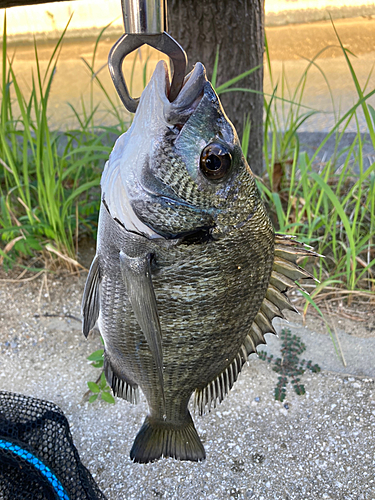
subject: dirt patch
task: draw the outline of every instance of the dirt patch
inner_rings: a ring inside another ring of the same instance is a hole
[[[0,343],[1,349],[11,349],[18,348],[24,345],[35,345],[46,337],[50,331],[56,328],[58,322],[59,330],[63,330],[62,324],[70,325],[75,324],[75,329],[80,329],[81,313],[81,300],[87,272],[83,271],[74,275],[61,272],[59,274],[45,273],[29,282],[24,279],[17,281],[17,271],[6,273],[2,272],[0,274],[0,302],[2,306],[0,310]],[[331,316],[326,317],[332,330],[343,331],[352,336],[364,338],[375,338],[375,320],[373,312],[373,306],[366,307],[349,310],[355,319],[350,319],[340,315],[339,309]],[[310,330],[325,335],[329,335],[325,322],[320,317],[316,317],[312,312],[307,314],[305,324],[302,316],[289,312],[285,312],[286,318],[295,324],[305,326]],[[86,252],[84,261],[85,267],[89,267],[91,260],[90,254]],[[87,244],[87,249],[93,253],[93,247]],[[36,276],[30,275],[28,279]]]
[[[81,302],[87,271],[82,271],[75,274],[46,272],[37,277],[31,273],[17,281],[19,274],[15,269],[7,273],[0,269],[0,349],[14,348],[41,342],[56,325],[57,321],[61,331],[63,321],[66,325],[75,324],[75,329],[80,329],[81,315]],[[327,317],[328,323],[332,330],[343,331],[352,336],[363,338],[375,338],[375,317],[372,304],[353,306],[349,309],[339,305],[330,307],[333,315]],[[291,312],[284,312],[287,319],[297,325],[305,326],[310,330],[325,335],[329,335],[325,322],[310,309],[304,322],[302,316]],[[80,255],[82,264],[88,269],[95,251],[93,240],[87,240],[81,248]],[[350,315],[354,318],[345,317]]]
[[[369,305],[368,310],[356,311],[349,310],[351,314],[358,316],[358,319],[351,319],[340,316],[339,310],[333,316],[326,315],[326,319],[333,334],[335,329],[338,331],[343,331],[352,336],[362,338],[375,338],[375,320],[373,310],[373,306]],[[304,320],[302,316],[287,311],[284,314],[286,318],[296,324],[307,327],[309,329],[321,334],[330,335],[325,322],[325,321],[311,312],[308,312],[304,322]]]
[[[0,343],[1,349],[17,349],[27,345],[36,345],[43,342],[51,329],[51,322],[56,321],[64,322],[68,324],[74,323],[80,328],[81,319],[80,308],[82,294],[87,272],[74,275],[57,275],[44,273],[32,281],[16,280],[17,273],[13,271],[9,273],[2,272],[0,276]]]

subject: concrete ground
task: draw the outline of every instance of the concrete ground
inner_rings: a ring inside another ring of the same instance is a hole
[[[147,466],[130,462],[129,453],[133,440],[148,411],[144,398],[137,407],[119,399],[114,406],[100,401],[93,404],[82,403],[87,381],[97,378],[98,373],[85,358],[100,346],[98,339],[86,341],[80,332],[80,303],[85,276],[48,279],[47,283],[41,278],[23,283],[0,281],[0,349],[0,389],[21,393],[53,401],[63,409],[69,421],[74,440],[82,460],[110,500],[167,498],[172,499],[213,499],[300,500],[304,499],[375,500],[375,333],[372,314],[368,311],[355,321],[333,318],[347,364],[345,368],[335,353],[332,342],[319,320],[311,318],[305,328],[296,314],[289,315],[289,324],[282,321],[276,322],[277,330],[286,326],[299,335],[308,348],[302,357],[320,365],[322,371],[316,374],[308,372],[301,378],[306,390],[305,396],[297,396],[288,384],[286,400],[282,403],[274,401],[274,390],[278,376],[269,364],[252,355],[239,380],[223,403],[204,416],[192,415],[206,448],[207,458],[203,463],[178,462],[172,459],[163,459]],[[267,334],[268,350],[277,356],[281,340]],[[47,316],[43,314],[67,315],[72,317]]]

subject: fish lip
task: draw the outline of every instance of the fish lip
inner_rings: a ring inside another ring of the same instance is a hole
[[[171,125],[179,125],[183,126],[197,108],[204,94],[204,88],[207,81],[205,68],[202,63],[197,62],[194,66],[193,70],[185,77],[182,88],[176,98],[173,102],[165,102],[163,111],[166,122]],[[165,85],[164,87],[165,95],[168,95],[169,85],[168,71],[166,65],[164,65],[164,75],[159,78],[165,77]],[[163,75],[161,71],[159,75]]]
[[[171,204],[186,204],[192,211],[197,208],[181,200],[179,196],[175,197],[173,193],[162,186],[161,193],[150,179],[150,183],[145,182],[142,173],[147,156],[150,152],[154,152],[156,146],[164,140],[166,134],[172,131],[171,142],[176,140],[176,129],[173,125],[180,124],[182,128],[200,103],[207,81],[202,63],[197,63],[192,72],[185,77],[184,84],[178,96],[172,103],[168,101],[167,93],[169,83],[167,79],[167,67],[165,61],[160,61],[157,65],[150,81],[140,98],[139,105],[132,124],[128,131],[118,139],[104,170],[101,181],[102,193],[106,200],[108,208],[113,218],[120,220],[127,231],[131,231],[151,239],[157,239],[163,236],[150,225],[135,213],[133,204],[144,197],[146,202],[153,202],[152,198],[156,195],[163,204],[163,194],[165,202],[171,197]],[[157,178],[156,172],[151,172],[153,176]]]

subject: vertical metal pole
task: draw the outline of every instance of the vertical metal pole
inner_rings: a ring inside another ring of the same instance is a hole
[[[166,15],[166,0],[121,0],[124,24],[126,34],[160,34],[167,30]]]

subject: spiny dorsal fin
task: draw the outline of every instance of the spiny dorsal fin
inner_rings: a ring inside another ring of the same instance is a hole
[[[261,343],[265,343],[263,335],[267,333],[276,333],[272,325],[272,320],[276,317],[283,317],[282,310],[287,309],[298,312],[295,307],[291,304],[286,294],[288,290],[299,285],[295,281],[300,278],[309,278],[316,279],[309,272],[302,268],[296,263],[299,258],[304,257],[312,256],[316,257],[320,255],[313,251],[311,247],[299,242],[292,236],[275,234],[275,250],[274,263],[266,295],[256,316],[249,334],[252,337],[255,347]],[[255,351],[251,350],[249,354]]]
[[[272,325],[272,320],[276,317],[284,317],[281,310],[286,309],[298,312],[290,302],[286,294],[288,290],[299,285],[294,281],[300,278],[310,278],[315,279],[311,274],[297,265],[297,260],[302,257],[312,256],[316,257],[321,255],[314,252],[311,247],[299,242],[292,236],[275,234],[275,251],[274,264],[268,288],[265,297],[250,329],[238,353],[226,369],[204,388],[196,390],[194,404],[198,409],[201,416],[208,407],[208,411],[222,401],[232,387],[249,355],[255,352],[258,345],[265,344],[264,334],[269,333],[277,334]]]
[[[248,353],[256,352],[256,346],[260,344],[264,344],[266,343],[262,331],[256,322],[254,321],[251,327],[250,331],[247,336],[251,339],[252,344],[251,349]]]
[[[286,292],[287,290],[296,286],[295,282],[294,281],[283,274],[273,270],[270,279],[270,283],[282,292]]]
[[[271,283],[270,283],[267,290],[266,295],[265,301],[272,303],[274,307],[281,316],[282,317],[281,311],[284,309],[288,309],[293,311],[298,312],[294,306],[290,302],[285,292],[282,292],[276,287]],[[278,315],[275,314],[272,319]],[[292,285],[296,286],[295,284]]]
[[[292,280],[295,281],[301,278],[310,278],[314,279],[313,275],[312,275],[307,271],[303,269],[293,262],[279,257],[275,254],[274,260],[274,264],[273,269],[278,272],[285,275]]]
[[[271,320],[264,314],[262,310],[262,305],[256,316],[254,320],[254,323],[258,326],[264,336],[265,333],[272,333],[276,334],[276,332],[274,329],[272,325],[272,320]]]
[[[275,248],[281,245],[279,251],[281,251],[295,255],[297,253],[304,256],[309,256],[307,255],[316,256],[322,256],[319,254],[317,254],[311,246],[304,243],[298,241],[295,236],[291,235],[287,235],[276,233],[275,236]]]

